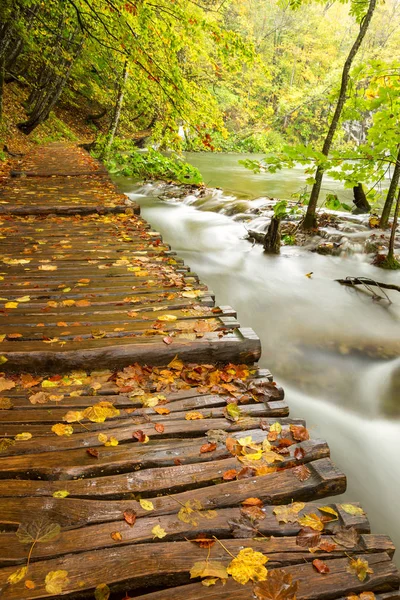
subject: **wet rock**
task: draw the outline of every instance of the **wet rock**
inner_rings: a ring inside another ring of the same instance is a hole
[[[341,250],[341,244],[333,242],[327,242],[323,241],[314,249],[314,253],[315,252],[322,255],[326,255],[337,256],[340,254]]]

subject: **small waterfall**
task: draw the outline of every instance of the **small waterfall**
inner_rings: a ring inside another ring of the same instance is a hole
[[[382,412],[400,416],[400,357],[377,364],[368,370],[365,375],[360,381],[358,393],[366,414],[377,418]]]

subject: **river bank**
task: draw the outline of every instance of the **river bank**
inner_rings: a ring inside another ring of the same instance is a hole
[[[298,246],[318,254],[344,257],[356,255],[367,262],[378,265],[387,253],[390,235],[390,230],[379,230],[379,218],[373,214],[354,214],[350,212],[335,211],[320,207],[318,215],[319,228],[309,233],[303,232],[299,226],[307,208],[299,201],[287,200],[287,210],[281,221],[282,246]],[[170,203],[182,202],[199,210],[222,214],[242,223],[246,231],[244,236],[252,242],[262,244],[274,213],[274,208],[281,199],[264,196],[252,199],[240,198],[221,189],[204,186],[179,185],[159,181],[138,184],[135,191],[140,195],[148,195]],[[400,235],[396,235],[395,248],[400,253]]]

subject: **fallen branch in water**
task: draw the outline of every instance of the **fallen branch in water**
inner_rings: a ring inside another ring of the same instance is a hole
[[[356,287],[357,285],[361,285],[365,287],[373,296],[373,300],[379,300],[386,299],[390,305],[392,303],[390,299],[384,290],[385,289],[389,289],[394,290],[400,292],[400,286],[375,281],[369,278],[363,277],[351,277],[349,276],[344,279],[337,279],[336,281],[343,285],[351,287]],[[383,295],[376,294],[375,290],[369,289],[373,286],[378,287]]]
[[[364,285],[366,284],[372,286],[376,286],[380,288],[395,290],[400,292],[400,286],[375,281],[369,278],[363,277],[347,277],[344,279],[340,279],[334,280],[343,285],[351,286],[360,285]]]

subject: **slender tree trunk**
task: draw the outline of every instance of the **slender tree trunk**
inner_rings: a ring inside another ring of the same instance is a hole
[[[391,233],[387,258],[389,262],[394,262],[394,249],[396,233],[397,226],[400,209],[400,188],[397,197],[396,205],[395,210]]]
[[[2,121],[3,115],[3,104],[4,92],[5,70],[5,55],[3,52],[0,56],[0,121]]]
[[[385,202],[380,221],[380,227],[383,229],[387,228],[391,210],[396,193],[397,188],[399,184],[400,178],[400,145],[399,145],[397,158],[390,185],[387,194]]]
[[[110,149],[114,140],[117,130],[121,114],[126,82],[128,78],[128,60],[125,60],[123,68],[122,77],[119,84],[116,102],[108,133],[107,141],[102,154],[103,157],[107,156]]]
[[[350,75],[350,70],[354,59],[366,34],[376,6],[376,0],[370,0],[368,10],[361,22],[359,33],[351,49],[343,67],[340,92],[333,117],[323,145],[322,153],[327,157],[331,148],[332,142],[338,126],[341,114],[345,104],[347,91]],[[315,182],[311,191],[310,200],[302,227],[307,230],[316,227],[316,209],[321,187],[324,171],[323,166],[318,165],[315,175]]]
[[[62,75],[55,75],[51,68],[46,74],[42,74],[40,81],[43,84],[41,89],[37,89],[34,96],[32,96],[31,100],[35,99],[35,103],[28,120],[17,125],[22,132],[28,135],[39,125],[47,120],[51,111],[56,104],[69,78],[73,64],[81,52],[83,45],[83,39],[79,44],[72,58],[66,59],[63,65],[58,66],[59,71],[65,70]],[[72,44],[78,29],[76,29],[69,39],[69,44]]]

